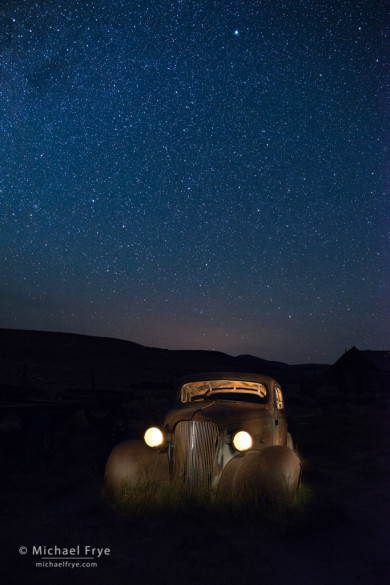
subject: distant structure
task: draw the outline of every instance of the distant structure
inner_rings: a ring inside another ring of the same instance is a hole
[[[337,360],[327,371],[321,378],[317,386],[320,393],[324,393],[326,388],[328,393],[336,392],[340,397],[344,397],[348,400],[360,402],[382,399],[386,402],[390,402],[390,351],[382,351],[362,350],[352,347]]]

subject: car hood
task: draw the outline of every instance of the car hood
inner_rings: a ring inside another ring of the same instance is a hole
[[[220,429],[245,421],[261,418],[263,415],[269,416],[269,411],[266,405],[220,400],[208,401],[182,405],[168,412],[164,425],[170,432],[179,421],[191,421],[189,420],[215,422]]]

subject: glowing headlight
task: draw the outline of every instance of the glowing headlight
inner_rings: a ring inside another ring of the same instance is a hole
[[[245,451],[251,448],[251,447],[253,443],[251,435],[248,432],[244,431],[239,431],[234,435],[233,440],[233,444],[236,449],[240,451]]]
[[[145,432],[144,439],[147,445],[151,447],[156,447],[162,444],[164,440],[163,434],[159,429],[155,427],[151,427]]]

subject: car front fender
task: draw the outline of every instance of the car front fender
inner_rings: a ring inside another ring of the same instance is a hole
[[[106,464],[104,482],[105,490],[108,495],[114,495],[121,491],[124,485],[134,485],[142,481],[154,480],[163,482],[169,480],[169,470],[167,453],[158,451],[149,447],[141,440],[129,440],[119,444],[113,448]]]
[[[274,445],[259,451],[251,451],[238,455],[229,461],[222,474],[218,485],[217,492],[217,497],[252,497],[262,493],[284,497],[294,497],[301,477],[302,464],[294,451],[286,447]]]

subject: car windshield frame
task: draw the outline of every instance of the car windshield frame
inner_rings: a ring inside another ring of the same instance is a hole
[[[223,379],[216,379],[212,380],[205,380],[188,382],[182,385],[180,391],[180,402],[185,403],[191,403],[196,401],[217,399],[232,400],[238,400],[241,394],[243,398],[239,400],[245,401],[245,396],[248,396],[248,402],[255,402],[261,404],[267,403],[269,398],[269,392],[267,386],[263,383],[243,380]],[[221,394],[226,398],[220,398]],[[229,394],[233,398],[227,397]],[[253,398],[259,399],[254,401]],[[235,394],[236,398],[233,397]]]

